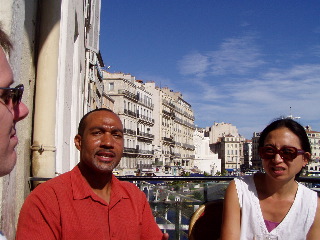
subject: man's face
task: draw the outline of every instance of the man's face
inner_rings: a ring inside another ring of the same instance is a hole
[[[114,113],[102,110],[91,113],[85,120],[85,128],[82,136],[76,134],[75,140],[75,144],[80,153],[80,164],[85,167],[94,172],[107,173],[111,173],[114,168],[118,165],[122,156],[124,143],[123,132],[123,126],[118,116]]]
[[[14,106],[13,105],[11,100],[6,103],[1,98],[5,93],[6,90],[0,89],[0,176],[3,176],[11,172],[16,162],[16,156],[15,147],[18,143],[18,139],[16,135],[16,122],[21,120],[27,116],[29,111],[27,107],[22,103],[20,103]],[[9,87],[13,82],[13,74],[10,66],[7,60],[2,48],[0,46],[0,87]]]

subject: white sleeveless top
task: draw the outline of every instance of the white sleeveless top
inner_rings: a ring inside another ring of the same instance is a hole
[[[305,240],[308,232],[314,220],[317,206],[317,193],[299,183],[297,193],[294,202],[286,216],[280,224],[269,233],[265,224],[261,210],[257,192],[253,178],[253,175],[235,179],[235,181],[237,192],[241,210],[241,240],[253,240],[255,235],[260,234],[270,234],[277,235],[279,240]]]
[[[0,240],[7,240],[7,239],[0,230]]]

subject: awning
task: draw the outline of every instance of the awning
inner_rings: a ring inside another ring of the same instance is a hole
[[[235,170],[233,169],[224,169],[229,172],[233,172]]]
[[[154,172],[154,175],[157,176],[172,176],[174,175],[164,173],[162,172]]]

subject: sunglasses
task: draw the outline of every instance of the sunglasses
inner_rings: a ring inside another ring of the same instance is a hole
[[[20,84],[13,88],[6,88],[0,87],[0,89],[5,90],[0,97],[0,101],[4,103],[5,105],[9,105],[10,101],[11,98],[12,100],[13,107],[14,106],[18,105],[21,101],[24,89],[24,85],[22,84]]]
[[[295,148],[296,147],[285,146],[278,150],[276,147],[272,146],[268,146],[264,147],[260,147],[259,150],[259,154],[262,159],[274,159],[276,154],[279,154],[283,160],[291,161],[297,157],[299,155],[301,155],[305,153],[305,151],[304,150]]]

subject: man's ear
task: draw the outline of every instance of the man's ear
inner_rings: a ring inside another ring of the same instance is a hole
[[[74,142],[76,147],[80,152],[81,148],[81,136],[78,134],[77,134],[74,139]]]
[[[304,166],[302,167],[305,167],[309,162],[311,158],[311,154],[309,152],[305,152],[303,156]]]

